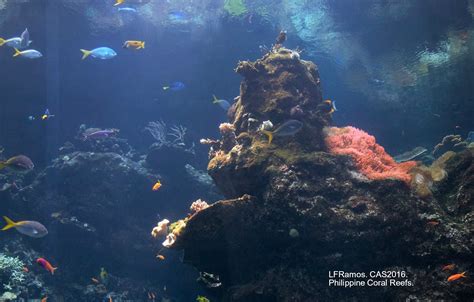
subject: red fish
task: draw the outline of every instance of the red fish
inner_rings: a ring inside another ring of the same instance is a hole
[[[456,266],[455,264],[447,264],[449,265],[445,265],[442,267],[442,271],[449,271],[453,270]]]
[[[35,261],[39,264],[45,269],[50,272],[51,272],[52,275],[54,275],[54,271],[58,268],[57,267],[53,267],[46,259],[42,258],[39,258]]]
[[[467,273],[465,272],[462,273],[454,274],[448,277],[447,281],[450,282],[455,281],[462,278],[466,278],[465,274]]]

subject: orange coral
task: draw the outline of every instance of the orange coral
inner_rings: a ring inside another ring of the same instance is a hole
[[[360,172],[370,179],[375,180],[388,179],[392,178],[402,180],[409,185],[411,178],[409,171],[417,165],[416,161],[412,161],[401,163],[397,163],[390,155],[385,152],[384,148],[376,143],[375,137],[359,129],[350,126],[342,128],[332,127],[326,130],[326,136],[325,141],[328,148],[331,153],[339,155],[347,155],[352,158]]]

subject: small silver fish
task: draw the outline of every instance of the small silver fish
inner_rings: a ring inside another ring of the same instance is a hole
[[[19,49],[15,48],[15,53],[13,56],[13,57],[17,57],[19,56],[30,59],[35,59],[40,58],[43,56],[42,53],[36,50],[32,49],[21,51]]]

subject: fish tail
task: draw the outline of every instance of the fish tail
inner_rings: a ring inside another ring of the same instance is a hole
[[[166,90],[170,89],[170,87],[169,86],[165,86],[164,85],[163,90],[167,91]]]
[[[6,40],[2,38],[0,38],[0,46],[3,46],[6,42]]]
[[[141,44],[141,48],[144,49],[145,47],[145,42],[144,40]]]
[[[83,52],[82,60],[86,59],[92,52],[87,50],[81,49],[82,54]]]
[[[17,223],[16,223],[9,218],[5,216],[2,217],[6,220],[7,225],[0,230],[5,231],[11,228],[12,228],[16,227]]]
[[[270,145],[272,143],[273,137],[273,133],[271,131],[263,130],[262,131],[263,133],[268,136],[268,144]]]
[[[54,275],[55,270],[59,269],[57,268],[59,267],[52,267],[51,270],[51,274]]]
[[[218,102],[219,101],[215,95],[213,95],[213,104],[217,104]]]
[[[463,277],[467,277],[464,275],[468,272],[466,271],[462,272],[461,275]]]
[[[5,169],[3,168],[7,167],[7,163],[2,161],[1,163],[0,161],[0,170]]]
[[[20,49],[19,51],[17,48],[13,48],[15,49],[15,55],[14,53],[13,57],[17,57],[17,56],[21,55]]]

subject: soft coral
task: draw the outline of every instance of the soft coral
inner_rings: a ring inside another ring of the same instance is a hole
[[[394,178],[399,179],[409,184],[411,180],[410,170],[418,164],[413,161],[402,163],[397,163],[390,155],[385,152],[384,148],[376,143],[375,137],[359,129],[350,126],[341,128],[332,127],[327,129],[327,134],[325,140],[327,147],[331,153],[339,155],[349,155],[354,161],[360,172],[370,179],[375,180]]]

